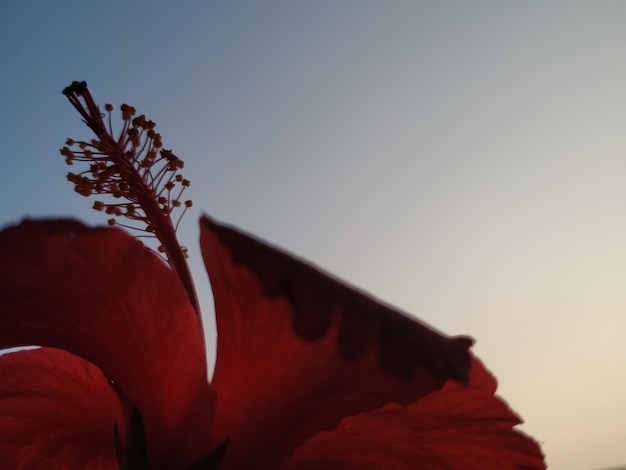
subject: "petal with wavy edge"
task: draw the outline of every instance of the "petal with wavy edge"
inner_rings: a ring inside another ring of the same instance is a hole
[[[121,431],[120,439],[125,439],[124,431],[126,424],[125,412],[118,396],[111,384],[97,367],[78,357],[61,350],[49,348],[41,348],[0,355],[0,460],[5,468],[27,469],[78,468],[89,470],[108,470],[117,467],[116,447],[114,432],[115,423]]]
[[[111,378],[139,409],[145,422],[148,452],[155,468],[176,469],[197,460],[210,451],[207,437],[213,416],[213,393],[207,382],[204,345],[197,317],[177,276],[159,258],[121,230],[109,228],[89,228],[76,221],[66,220],[26,221],[0,232],[0,257],[2,269],[0,276],[0,346],[41,345],[64,349],[97,365],[107,377]]]
[[[201,248],[214,293],[218,334],[218,353],[213,385],[217,395],[217,412],[214,441],[230,438],[223,464],[225,468],[275,468],[299,445],[317,432],[335,427],[343,417],[380,407],[388,402],[411,403],[441,387],[447,379],[467,380],[469,371],[468,338],[446,338],[416,321],[322,273],[313,267],[234,229],[223,226],[206,217],[201,220]]]
[[[416,468],[424,470],[461,470],[546,469],[543,457],[538,445],[531,439],[512,427],[521,421],[495,394],[496,382],[478,360],[473,360],[470,383],[466,386],[450,381],[443,388],[407,407],[395,404],[343,420],[335,430],[318,434],[298,449],[281,470],[312,470],[322,468],[326,470],[343,470],[347,469],[376,470],[383,468],[391,470],[410,470]]]

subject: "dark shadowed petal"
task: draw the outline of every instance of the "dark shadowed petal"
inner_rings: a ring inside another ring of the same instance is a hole
[[[174,469],[199,459],[210,450],[207,438],[213,414],[213,395],[207,382],[204,346],[196,315],[176,275],[156,256],[121,230],[106,228],[88,228],[76,221],[52,220],[48,221],[28,221],[0,232],[0,347],[34,344],[55,347],[69,351],[97,365],[107,377],[111,378],[137,407],[145,423],[148,451],[155,468]]]
[[[114,427],[116,423],[121,430],[120,438],[125,439],[124,431],[126,423],[125,412],[118,396],[111,384],[97,367],[78,357],[61,350],[48,348],[9,353],[0,356],[0,461],[5,469],[60,469],[111,470],[117,467]]]
[[[343,417],[379,407],[389,402],[411,403],[439,388],[448,378],[466,382],[469,372],[468,338],[448,338],[328,276],[307,264],[237,231],[204,218],[201,225],[203,255],[214,292],[218,332],[218,353],[213,385],[217,395],[216,441],[231,438],[224,460],[224,468],[243,468],[247,465],[270,469],[281,463],[300,444],[319,431],[334,428]]]
[[[455,382],[449,382],[441,389],[407,407],[395,404],[386,406],[380,409],[343,420],[335,430],[318,434],[298,449],[281,470],[344,470],[348,469],[377,470],[382,468],[392,470],[412,470],[416,468],[423,470],[464,470],[545,469],[543,457],[537,444],[527,436],[511,428],[520,421],[499,398],[494,397],[496,382],[478,361],[473,360],[471,381],[467,387]]]

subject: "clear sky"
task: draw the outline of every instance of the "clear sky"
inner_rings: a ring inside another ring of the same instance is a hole
[[[66,137],[83,138],[89,135],[60,91],[73,80],[86,80],[98,102],[130,103],[157,123],[165,144],[184,160],[195,210],[184,219],[181,236],[188,247],[205,315],[211,317],[211,300],[197,245],[197,219],[203,211],[282,246],[450,334],[469,334],[477,338],[476,352],[499,378],[500,392],[527,421],[523,428],[543,443],[551,469],[584,470],[626,463],[626,26],[626,2],[368,1],[109,1],[105,2],[4,0],[0,5],[0,131],[3,181],[0,190],[0,224],[5,225],[27,216],[74,216],[97,224],[105,221],[64,179],[68,170],[58,152]],[[207,318],[209,345],[215,347],[211,321]]]

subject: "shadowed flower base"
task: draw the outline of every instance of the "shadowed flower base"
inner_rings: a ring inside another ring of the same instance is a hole
[[[218,336],[218,351],[214,377],[209,385],[201,326],[186,289],[175,272],[155,254],[117,228],[91,228],[70,220],[28,221],[0,232],[0,348],[40,344],[43,348],[0,355],[0,462],[7,468],[155,469],[160,470],[257,469],[467,469],[546,468],[537,443],[513,428],[520,421],[495,394],[496,382],[468,350],[472,341],[465,337],[446,337],[291,256],[256,239],[205,217],[201,222],[201,247],[214,294]],[[133,408],[143,424],[132,424]]]

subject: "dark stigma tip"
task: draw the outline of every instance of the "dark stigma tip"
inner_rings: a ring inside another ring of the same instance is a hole
[[[77,81],[73,81],[71,85],[68,86],[63,89],[62,93],[67,96],[73,93],[79,94],[80,95],[84,93],[87,89],[87,85],[86,81],[79,82]]]

